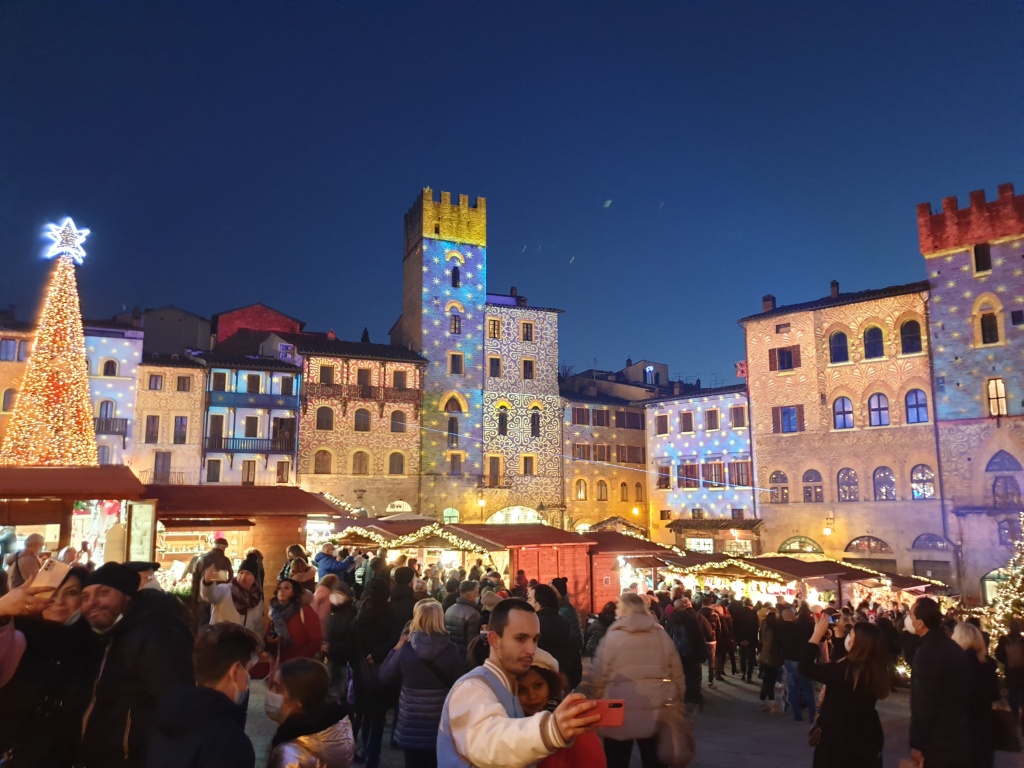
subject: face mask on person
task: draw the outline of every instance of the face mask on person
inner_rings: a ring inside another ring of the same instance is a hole
[[[845,650],[849,653],[853,646],[853,636],[852,632],[847,634],[845,638],[844,643]]]
[[[904,621],[904,627],[906,631],[912,634],[915,634],[915,629],[912,616],[908,613]]]
[[[282,707],[284,702],[284,695],[268,691],[265,696],[265,713],[267,717],[276,722],[280,723],[285,720],[285,716],[282,711]]]
[[[345,604],[345,596],[341,593],[337,592],[333,592],[329,595],[328,599],[331,605],[335,606],[339,606]]]
[[[72,613],[63,623],[66,626],[71,626],[75,624],[81,617],[81,611],[79,610]]]

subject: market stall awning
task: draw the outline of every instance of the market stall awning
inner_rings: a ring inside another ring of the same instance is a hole
[[[671,573],[699,576],[710,576],[747,581],[748,580],[770,581],[785,583],[793,580],[786,574],[780,573],[758,563],[718,554],[688,553],[685,564],[674,566],[667,570]]]
[[[286,486],[153,485],[143,487],[145,498],[157,499],[157,516],[162,519],[166,517],[192,517],[201,518],[216,517],[239,518],[253,516],[338,516],[338,510],[320,495],[306,492],[296,487]]]
[[[673,550],[661,545],[639,537],[612,530],[590,530],[585,533],[586,538],[595,542],[590,550],[591,554],[614,554],[622,556],[631,555],[666,556],[677,556]]]
[[[756,531],[764,524],[762,519],[747,519],[737,520],[730,518],[706,518],[702,519],[680,518],[669,523],[666,527],[676,533],[684,531],[711,531],[734,530]]]
[[[133,499],[150,498],[146,489],[129,467],[117,465],[91,467],[0,467],[0,500],[20,500],[44,498],[60,498],[74,500],[113,499]]]
[[[791,577],[791,580],[802,580],[818,578],[828,578],[833,580],[848,573],[848,565],[829,560],[807,561],[800,559],[782,556],[757,556],[749,559],[760,567],[769,569]]]
[[[188,530],[240,530],[255,527],[255,521],[242,518],[168,518],[161,521],[166,529],[171,530],[177,529]]]
[[[489,544],[492,551],[516,547],[523,548],[552,545],[563,546],[592,546],[594,542],[589,537],[542,524],[452,524],[444,527],[467,537]]]
[[[621,516],[613,516],[594,523],[584,533],[589,536],[591,533],[606,530],[631,530],[642,535],[646,535],[647,529],[643,526],[637,523],[631,521]]]

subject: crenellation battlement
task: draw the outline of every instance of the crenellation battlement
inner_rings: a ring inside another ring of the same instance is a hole
[[[451,192],[440,191],[440,200],[435,200],[433,189],[425,187],[405,216],[406,253],[414,242],[424,237],[482,246],[486,246],[486,198],[477,197],[472,205],[468,195],[457,194],[457,204],[453,204]]]
[[[986,201],[985,190],[976,190],[969,193],[969,206],[960,209],[956,195],[942,198],[940,212],[934,212],[930,203],[922,203],[917,206],[919,241],[922,254],[926,255],[1018,235],[1024,236],[1024,195],[1015,195],[1013,183],[999,184],[997,200]]]

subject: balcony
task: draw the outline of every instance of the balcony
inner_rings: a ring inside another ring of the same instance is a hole
[[[304,393],[306,397],[325,398],[338,398],[352,400],[379,401],[418,404],[421,400],[423,390],[415,389],[402,389],[364,385],[325,384],[314,383],[304,385]]]
[[[205,453],[213,453],[290,454],[294,453],[296,443],[291,439],[284,439],[211,437],[207,437],[204,446]]]
[[[293,410],[298,409],[299,400],[297,395],[290,395],[212,391],[208,395],[210,407],[248,408],[261,409],[286,409]]]
[[[94,418],[94,429],[96,435],[114,435],[126,437],[128,431],[129,419],[123,418]]]
[[[198,483],[198,473],[189,473],[181,471],[172,471],[158,472],[154,470],[144,470],[137,473],[141,483],[147,485],[190,485]]]

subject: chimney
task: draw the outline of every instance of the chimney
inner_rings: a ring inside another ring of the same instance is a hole
[[[331,329],[327,332],[326,336],[328,340],[335,340],[336,338],[335,332]]]
[[[830,294],[832,298],[837,298],[839,295],[839,282],[836,280],[832,280],[830,284]]]
[[[510,297],[514,297],[518,296],[518,292],[516,287],[513,285],[510,289]]]
[[[626,363],[626,367],[632,367],[633,363],[632,359],[631,358],[627,358]]]
[[[776,298],[774,295],[768,294],[762,297],[762,312],[767,312],[775,310],[776,306]]]

